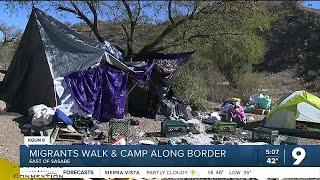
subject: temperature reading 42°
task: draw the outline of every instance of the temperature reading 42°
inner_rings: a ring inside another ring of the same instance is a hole
[[[292,152],[292,156],[295,160],[296,161],[292,164],[294,165],[298,165],[303,161],[306,156],[306,153],[304,149],[300,147],[297,147],[293,149]]]
[[[269,164],[277,164],[278,160],[279,160],[278,157],[268,157],[266,162]]]

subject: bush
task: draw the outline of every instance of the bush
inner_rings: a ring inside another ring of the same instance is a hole
[[[5,45],[0,47],[0,69],[7,70],[9,66],[12,59],[16,50],[19,40],[15,40],[14,42],[10,42]]]
[[[173,89],[177,97],[178,97],[182,99],[188,104],[195,110],[204,109],[206,108],[208,104],[206,100],[207,96],[207,88],[205,84],[205,80],[202,78],[200,72],[196,72],[189,69],[187,65],[185,67],[176,73],[173,79]]]
[[[223,103],[223,102],[231,97],[233,97],[237,96],[236,91],[232,86],[225,84],[214,84],[208,87],[208,99],[211,101],[218,103]]]
[[[264,84],[265,81],[262,75],[257,73],[245,73],[243,74],[239,74],[239,75],[235,77],[235,84],[237,88],[236,95],[240,98],[245,102],[249,100],[250,95],[257,93],[259,90],[259,89],[263,88],[262,85],[268,86]]]

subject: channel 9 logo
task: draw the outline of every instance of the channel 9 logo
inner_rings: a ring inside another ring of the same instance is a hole
[[[304,160],[306,156],[306,152],[303,148],[299,147],[297,147],[293,149],[291,155],[292,153],[292,156],[295,160],[296,161],[292,164],[294,165],[298,165]]]

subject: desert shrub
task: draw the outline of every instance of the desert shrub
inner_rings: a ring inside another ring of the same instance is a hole
[[[249,35],[236,38],[232,39],[227,37],[222,37],[217,43],[213,44],[212,49],[208,52],[216,66],[219,70],[231,84],[233,86],[237,88],[236,85],[237,77],[242,74],[250,73],[252,70],[252,64],[259,62],[262,58],[264,54],[266,49],[263,41],[260,37],[253,35]]]
[[[263,75],[256,73],[251,73],[247,72],[249,73],[240,74],[236,77],[235,78],[236,81],[235,82],[237,88],[236,95],[240,98],[241,98],[243,102],[245,102],[249,100],[250,95],[257,93],[259,90],[260,89],[265,88],[262,86],[267,86],[265,83],[265,81]]]
[[[173,89],[175,93],[176,97],[177,96],[186,102],[186,103],[191,105],[192,109],[198,110],[201,109],[205,109],[207,105],[206,96],[207,98],[207,89],[205,84],[205,80],[201,77],[201,73],[197,72],[194,71],[196,70],[190,70],[187,65],[176,73],[173,79]]]
[[[237,96],[236,91],[233,87],[227,84],[216,84],[208,87],[208,98],[209,100],[214,102],[221,103],[230,98],[230,97],[234,97]]]
[[[7,43],[5,46],[1,46],[0,49],[0,69],[4,69],[6,70],[9,66],[12,59],[16,50],[19,40],[17,39],[16,41]]]

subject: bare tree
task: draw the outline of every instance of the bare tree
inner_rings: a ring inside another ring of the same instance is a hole
[[[100,20],[105,19],[115,22],[121,25],[121,29],[126,40],[126,59],[129,60],[134,56],[142,57],[191,43],[199,39],[212,40],[220,34],[232,34],[234,35],[241,34],[241,32],[235,32],[221,31],[227,26],[225,17],[233,13],[227,9],[231,9],[231,5],[241,2],[213,1],[175,1],[171,0],[165,1],[143,1],[139,0],[135,1],[124,0],[110,1],[89,0],[81,1],[70,0],[68,1],[55,1],[43,3],[41,1],[33,3],[44,5],[52,9],[73,14],[84,22],[88,26],[90,30],[97,38],[100,43],[111,38],[106,36],[100,30],[99,26]],[[147,25],[155,26],[157,30],[150,39],[141,39],[139,41],[144,43],[140,49],[135,48],[137,32],[137,27]],[[29,2],[21,1],[15,3],[25,5]],[[237,19],[229,21],[237,23],[242,21]],[[241,18],[236,15],[235,18]]]
[[[89,26],[91,30],[94,34],[97,37],[98,41],[103,42],[105,39],[101,33],[100,33],[98,25],[98,15],[97,11],[99,3],[99,1],[95,0],[87,0],[82,2],[78,2],[73,0],[71,0],[69,6],[65,3],[59,3],[59,2],[54,5],[56,5],[58,10],[62,11],[69,12],[75,15],[80,19],[81,19]],[[88,9],[89,7],[90,12],[86,13],[83,10],[82,11],[80,6],[86,6]],[[91,14],[93,17],[93,19],[91,21],[87,14]]]
[[[161,33],[150,42],[146,42],[145,46],[138,52],[138,56],[145,56],[149,54],[160,52],[167,49],[187,43],[196,38],[207,37],[201,34],[187,35],[188,28],[183,29],[180,33],[182,33],[180,37],[168,42],[168,40],[175,30],[195,19],[196,16],[202,13],[208,13],[213,7],[211,2],[202,2],[194,1],[184,2],[170,0],[165,2],[146,2],[138,0],[136,1],[122,0],[110,2],[103,2],[89,0],[81,2],[78,2],[71,0],[68,5],[65,3],[60,3],[56,6],[58,10],[72,13],[85,22],[101,43],[106,39],[99,30],[98,25],[98,11],[102,8],[107,7],[104,12],[101,12],[100,15],[111,17],[115,21],[120,22],[123,31],[126,38],[126,59],[132,59],[134,52],[134,37],[136,33],[136,28],[140,23],[144,23],[146,19],[146,13],[144,13],[144,9],[153,9],[151,11],[157,11],[157,8],[162,7],[162,13],[167,13],[167,19],[162,19],[165,25],[165,27]],[[149,15],[149,20],[155,19],[155,16]],[[84,11],[85,8],[90,9],[90,11]],[[94,18],[90,20],[89,16]]]
[[[135,29],[137,24],[140,16],[141,10],[142,9],[140,0],[136,1],[136,6],[134,10],[129,4],[130,2],[126,0],[121,0],[125,8],[126,12],[129,22],[129,29],[123,22],[121,25],[124,32],[126,36],[127,42],[127,54],[126,58],[129,59],[131,59],[133,54],[133,48]],[[134,12],[136,13],[133,13]]]
[[[17,39],[20,37],[21,33],[21,31],[17,28],[16,27],[7,25],[3,23],[0,23],[0,33],[2,36],[2,38],[0,40],[1,44],[0,45],[0,65],[1,69],[7,69],[13,56],[16,46]]]
[[[6,44],[6,43],[14,41],[14,40],[20,36],[21,32],[19,29],[13,26],[9,26],[3,23],[0,23],[0,31],[3,36],[2,41],[1,39],[2,43],[2,46],[5,46]]]

